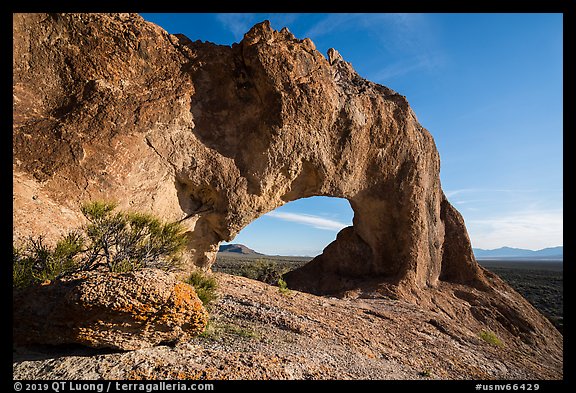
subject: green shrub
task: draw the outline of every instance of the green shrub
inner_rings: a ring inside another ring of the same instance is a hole
[[[34,280],[32,272],[33,260],[25,255],[27,251],[23,246],[19,247],[13,244],[13,287],[26,287],[33,284]]]
[[[243,266],[241,273],[242,276],[253,279],[261,281],[271,285],[276,285],[286,271],[285,269],[279,267],[275,261],[264,259],[259,259],[251,264]]]
[[[215,340],[219,340],[221,337],[221,331],[215,321],[211,318],[208,321],[204,330],[199,336],[200,337],[207,339]]]
[[[202,302],[205,307],[217,299],[217,283],[214,277],[212,277],[204,273],[199,270],[194,270],[190,275],[185,282],[191,285],[195,290],[198,296]]]
[[[117,204],[106,202],[91,202],[81,206],[81,211],[88,221],[88,224],[63,236],[53,248],[45,244],[43,237],[28,237],[22,244],[13,246],[13,287],[24,287],[60,277],[73,271],[98,269],[114,272],[125,272],[150,267],[172,270],[178,266],[180,254],[185,245],[186,239],[183,227],[177,223],[164,223],[150,214],[126,212],[114,212]]]
[[[481,331],[479,335],[480,338],[486,342],[490,344],[498,346],[502,346],[503,342],[498,338],[494,332],[490,331]]]
[[[260,337],[257,331],[255,331],[248,327],[244,327],[240,326],[234,324],[217,321],[210,320],[207,325],[204,331],[200,336],[200,337],[211,340],[218,341],[222,340],[224,336],[230,335],[234,336],[238,336],[242,338],[249,339],[259,339]]]
[[[53,249],[46,245],[42,236],[36,238],[30,237],[25,240],[21,246],[13,246],[13,287],[25,287],[37,283],[42,283],[46,281],[52,280],[77,268],[75,258],[81,252],[83,241],[80,234],[76,232],[70,232],[59,241]]]
[[[184,248],[186,240],[183,227],[178,223],[161,223],[160,220],[149,214],[139,213],[112,213],[116,206],[114,203],[92,202],[82,207],[82,212],[89,222],[85,229],[90,246],[87,250],[84,262],[85,268],[92,269],[99,266],[103,266],[113,272],[124,272],[149,267],[171,270],[178,265],[180,251]]]
[[[252,338],[259,338],[259,337],[258,333],[251,329],[247,327],[244,327],[231,324],[228,324],[224,325],[224,331],[227,333],[245,338],[251,339]]]
[[[287,285],[286,281],[281,277],[282,278],[279,278],[277,282],[279,291],[281,294],[286,295],[290,294],[291,291],[290,290]]]

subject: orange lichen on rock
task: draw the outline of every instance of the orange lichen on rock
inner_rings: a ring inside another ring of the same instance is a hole
[[[187,334],[194,335],[202,333],[206,326],[208,319],[208,314],[204,308],[202,303],[191,286],[182,282],[178,282],[174,287],[171,295],[168,301],[170,312],[166,312],[161,316],[160,320],[168,325],[179,324]]]
[[[14,291],[14,302],[20,306],[15,308],[13,329],[15,344],[52,344],[77,343],[93,347],[104,347],[127,350],[149,347],[165,342],[178,342],[203,332],[208,318],[207,313],[192,287],[178,280],[175,275],[156,269],[144,269],[136,272],[124,273],[86,272],[55,280],[49,285],[40,286]]]

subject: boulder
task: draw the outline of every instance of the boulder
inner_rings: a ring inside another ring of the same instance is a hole
[[[133,350],[183,341],[203,332],[207,322],[207,313],[192,287],[178,280],[175,275],[156,269],[145,269],[128,273],[114,273],[93,271],[76,273],[43,285],[13,291],[13,340],[15,345],[44,344],[80,344],[96,348],[109,348],[121,350]]]

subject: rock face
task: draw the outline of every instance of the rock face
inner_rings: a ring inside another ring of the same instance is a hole
[[[286,29],[274,31],[266,21],[253,27],[240,43],[231,47],[191,41],[183,36],[173,36],[136,15],[15,14],[14,19],[14,135],[13,139],[15,187],[38,190],[35,201],[28,200],[25,192],[15,194],[15,235],[55,231],[75,222],[69,211],[78,211],[79,204],[90,199],[116,199],[122,206],[150,210],[169,219],[181,220],[189,227],[189,264],[210,268],[221,240],[230,241],[244,226],[263,214],[293,200],[318,195],[346,198],[354,211],[353,227],[346,229],[309,268],[311,274],[295,274],[287,277],[296,287],[326,291],[346,290],[343,279],[378,278],[406,295],[437,284],[439,279],[483,285],[484,280],[471,251],[464,224],[441,191],[439,176],[440,161],[431,135],[419,124],[405,97],[387,88],[362,79],[334,49],[325,60],[309,39],[298,40]],[[50,222],[36,223],[38,214]]]
[[[326,60],[309,39],[299,40],[286,29],[274,31],[266,21],[253,27],[237,45],[221,46],[171,34],[133,14],[13,14],[13,103],[14,237],[40,233],[52,235],[80,223],[79,206],[89,200],[117,200],[119,207],[150,211],[168,220],[180,220],[188,229],[187,271],[197,266],[209,270],[221,241],[230,241],[244,227],[258,217],[290,201],[311,196],[346,197],[354,212],[353,226],[342,230],[335,241],[309,264],[285,277],[290,287],[315,293],[403,299],[471,326],[478,323],[500,334],[504,332],[556,358],[562,358],[562,337],[547,320],[509,286],[477,265],[462,217],[443,195],[439,179],[440,159],[431,134],[421,126],[404,96],[360,77],[336,50],[330,50]]]
[[[189,339],[203,331],[207,322],[207,313],[192,287],[176,279],[174,275],[155,269],[144,269],[133,273],[116,274],[93,271],[78,273],[46,285],[14,291],[13,340],[16,345],[39,344],[83,344],[91,347],[130,350],[146,348],[160,344],[173,343]]]

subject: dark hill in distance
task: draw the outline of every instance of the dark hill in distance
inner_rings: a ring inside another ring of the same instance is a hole
[[[475,248],[473,249],[476,259],[538,259],[563,260],[563,246],[559,246],[533,251],[535,250],[507,247],[503,247],[495,249],[485,249]],[[242,244],[227,244],[219,246],[219,253],[226,253],[246,255],[265,255],[254,250]]]
[[[506,247],[489,250],[476,248],[472,249],[477,259],[492,259],[496,258],[525,259],[551,259],[556,260],[563,259],[563,246],[559,246],[557,247],[552,247],[534,251],[534,250]]]
[[[224,245],[220,245],[218,253],[230,253],[247,255],[251,254],[258,255],[264,255],[253,250],[244,245],[240,244],[228,244]]]

